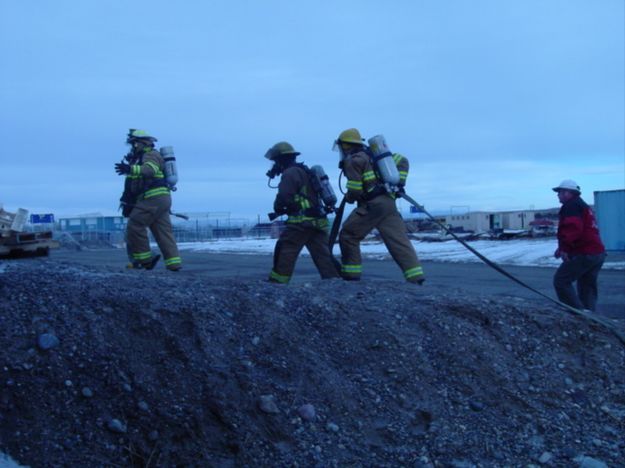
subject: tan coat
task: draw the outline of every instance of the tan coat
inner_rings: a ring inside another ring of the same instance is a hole
[[[151,231],[163,255],[166,267],[171,270],[177,270],[181,268],[181,260],[173,232],[170,216],[170,211],[172,202],[170,192],[164,183],[164,161],[159,151],[153,150],[145,154],[139,164],[131,164],[131,172],[127,177],[131,179],[132,190],[136,193],[137,201],[129,216],[127,228],[127,239],[130,253],[135,264],[141,266],[149,265],[152,261],[153,257],[149,244],[147,229]]]
[[[343,163],[343,169],[348,180],[346,198],[349,203],[357,202],[358,206],[352,212],[343,225],[339,237],[342,259],[341,275],[347,279],[359,279],[362,273],[362,263],[360,243],[374,228],[378,230],[390,254],[400,267],[407,281],[421,284],[425,278],[415,250],[407,236],[405,224],[395,205],[395,196],[380,189],[380,181],[375,173],[371,159],[365,152],[358,152],[346,158]],[[407,158],[400,155],[393,155],[400,172],[400,186],[405,183],[409,167]]]
[[[288,283],[293,273],[297,259],[302,249],[306,247],[310,254],[314,263],[323,279],[339,277],[338,268],[330,252],[327,228],[328,224],[326,216],[319,211],[320,207],[319,197],[313,189],[307,172],[299,165],[292,165],[283,171],[273,209],[278,213],[288,213],[287,226],[276,243],[274,254],[273,268],[269,276],[269,281],[281,283]]]

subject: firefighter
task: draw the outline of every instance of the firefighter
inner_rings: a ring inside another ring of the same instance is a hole
[[[562,206],[559,212],[559,221],[557,234],[558,246],[553,255],[563,261],[554,275],[553,283],[555,290],[560,301],[575,308],[595,311],[598,295],[597,278],[606,257],[605,248],[601,240],[595,217],[592,210],[581,197],[581,189],[574,180],[565,180],[551,190],[556,192]],[[577,289],[572,286],[576,281]]]
[[[409,282],[421,285],[425,279],[423,271],[414,248],[408,238],[405,224],[395,204],[395,195],[384,182],[372,159],[372,154],[357,129],[351,128],[342,132],[335,142],[334,149],[339,151],[341,156],[339,168],[343,170],[347,180],[346,202],[358,204],[343,225],[339,235],[339,241],[342,258],[341,276],[346,280],[359,280],[362,273],[362,264],[360,243],[374,228],[378,230],[392,257],[402,270],[405,279]],[[407,158],[395,153],[393,157],[399,173],[400,180],[398,190],[403,190],[408,173],[409,165]]]
[[[174,236],[170,216],[171,201],[170,191],[164,178],[164,161],[159,151],[155,150],[154,144],[158,140],[143,130],[130,129],[126,142],[132,148],[125,158],[127,162],[115,163],[115,170],[118,175],[126,175],[124,194],[121,199],[123,216],[128,217],[127,232],[126,234],[129,254],[132,258],[133,267],[151,270],[160,259],[160,255],[154,255],[150,248],[147,229],[151,231],[164,258],[166,268],[171,271],[181,270],[181,260]]]
[[[314,189],[311,183],[310,170],[303,164],[295,162],[296,156],[301,153],[295,151],[292,145],[286,142],[279,142],[270,148],[264,156],[274,163],[267,176],[271,178],[282,175],[274,203],[274,213],[269,214],[271,219],[283,214],[288,214],[285,228],[275,245],[272,269],[269,276],[269,282],[287,284],[290,280],[299,254],[303,247],[307,248],[322,279],[339,278],[339,273],[329,249],[328,221],[318,193]]]

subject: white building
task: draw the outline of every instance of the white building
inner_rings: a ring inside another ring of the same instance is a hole
[[[453,228],[461,228],[466,231],[472,231],[478,233],[496,229],[515,230],[525,230],[530,229],[530,222],[535,220],[537,214],[542,215],[549,213],[555,210],[557,213],[557,209],[493,212],[479,211],[460,214],[452,214],[445,216],[445,223],[449,225]]]

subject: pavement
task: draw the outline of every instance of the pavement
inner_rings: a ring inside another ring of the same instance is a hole
[[[458,263],[422,262],[427,279],[423,288],[424,293],[433,294],[440,293],[451,294],[455,291],[512,300],[534,300],[550,302],[544,298],[512,281],[484,264],[478,263]],[[175,273],[166,271],[161,261],[153,271],[136,273],[145,274],[189,275],[214,278],[218,277],[241,280],[266,278],[272,266],[272,254],[224,254],[183,251],[183,271]],[[599,277],[599,302],[596,314],[614,319],[625,320],[625,270],[602,270]],[[92,266],[118,267],[123,271],[127,262],[125,249],[111,249],[75,251],[59,249],[51,252],[49,261],[63,261]],[[509,273],[547,296],[555,298],[552,282],[555,269],[547,267],[503,266]],[[374,281],[378,279],[393,279],[403,281],[402,273],[393,261],[364,258],[363,263],[363,281]],[[299,256],[292,282],[296,284],[320,278],[309,256]],[[609,253],[611,259],[620,255],[625,259],[625,253]]]

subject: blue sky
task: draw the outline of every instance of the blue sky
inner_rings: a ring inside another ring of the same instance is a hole
[[[430,211],[447,211],[453,206],[468,206],[472,210],[545,208],[559,205],[551,188],[567,177],[578,181],[588,202],[592,202],[592,191],[625,188],[625,9],[623,0],[427,1],[197,1],[34,1],[0,0],[0,136],[3,179],[0,198],[6,209],[25,208],[33,212],[72,214],[91,212],[115,213],[124,180],[113,172],[113,165],[126,153],[125,136],[129,127],[146,129],[176,150],[180,175],[179,189],[174,195],[174,208],[179,211],[229,211],[235,217],[255,217],[269,212],[275,192],[267,187],[265,151],[277,141],[288,140],[302,153],[302,162],[323,165],[336,187],[338,180],[338,154],[331,151],[333,141],[344,128],[358,127],[366,138],[382,132],[393,150],[407,156],[412,164],[407,191]]]

